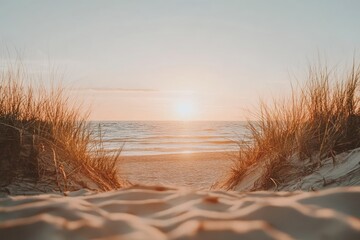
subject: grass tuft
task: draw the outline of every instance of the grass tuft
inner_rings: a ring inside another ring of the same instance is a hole
[[[269,104],[261,101],[258,111],[254,115],[255,120],[248,121],[247,125],[248,133],[245,143],[241,148],[237,159],[231,173],[222,185],[223,188],[232,189],[242,181],[249,170],[264,165],[265,171],[255,189],[268,189],[284,182],[288,176],[284,173],[294,170],[307,172],[314,171],[321,166],[324,159],[332,157],[335,165],[337,154],[356,148],[360,146],[360,113],[359,94],[360,66],[353,63],[352,67],[340,78],[338,72],[321,65],[309,68],[307,82],[299,88],[293,89],[289,98],[285,99],[275,99]],[[310,164],[294,165],[294,160],[301,163],[309,160]]]
[[[56,185],[58,190],[63,191],[75,189],[75,185],[103,190],[109,190],[118,188],[122,186],[117,169],[118,154],[113,156],[107,156],[101,148],[101,142],[94,146],[94,138],[88,120],[88,113],[83,113],[80,105],[76,105],[66,94],[64,88],[53,84],[49,87],[38,82],[34,83],[32,76],[26,72],[22,66],[10,67],[0,72],[0,177],[0,183],[2,187],[20,179],[30,179],[38,183],[48,182],[48,186]]]

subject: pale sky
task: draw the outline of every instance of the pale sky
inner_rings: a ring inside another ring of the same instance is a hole
[[[24,62],[35,72],[46,71],[49,62],[65,73],[64,82],[74,90],[70,92],[92,107],[92,120],[244,120],[246,110],[255,106],[260,96],[265,98],[286,94],[290,87],[291,75],[305,75],[306,66],[320,55],[333,65],[350,63],[355,51],[360,52],[360,1],[303,0],[263,1],[219,1],[181,0],[145,1],[94,1],[90,0],[52,1],[28,0],[20,1],[0,0],[0,57],[3,62],[10,61],[6,48],[20,50]]]

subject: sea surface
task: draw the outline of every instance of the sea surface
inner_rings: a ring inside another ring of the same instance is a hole
[[[143,121],[95,122],[90,122],[94,130],[95,137],[103,139],[103,146],[106,151],[112,152],[122,148],[121,155],[126,156],[149,155],[165,154],[184,153],[208,152],[227,151],[237,151],[239,148],[239,142],[244,139],[245,130],[244,123],[239,121],[233,122],[210,122],[198,121],[194,122],[160,121]],[[101,131],[101,136],[99,133],[99,128]]]

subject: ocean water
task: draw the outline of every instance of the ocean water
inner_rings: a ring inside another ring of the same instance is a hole
[[[228,151],[237,151],[239,148],[239,141],[244,139],[245,130],[244,123],[239,121],[233,122],[181,122],[171,121],[167,122],[155,121],[150,122],[144,121],[122,121],[118,122],[91,122],[96,137],[99,138],[98,130],[101,129],[102,134],[101,137],[104,143],[103,147],[107,151],[116,151],[122,147],[122,156],[150,155],[165,154],[203,152]]]

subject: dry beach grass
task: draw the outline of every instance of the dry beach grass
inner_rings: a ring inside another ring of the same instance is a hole
[[[231,174],[217,186],[228,189],[234,189],[245,177],[251,170],[259,169],[256,183],[251,190],[267,189],[277,187],[288,180],[289,173],[293,174],[294,170],[299,174],[305,174],[316,171],[330,157],[336,165],[336,155],[356,148],[360,146],[360,100],[359,96],[360,72],[360,66],[354,63],[348,71],[340,76],[336,70],[320,65],[309,68],[308,81],[298,89],[293,88],[290,98],[284,99],[275,99],[270,105],[264,102],[260,104],[259,110],[254,116],[256,121],[249,121],[247,125],[249,132],[247,139],[240,151],[236,163],[232,168]]]
[[[26,72],[25,68],[19,63],[14,66],[9,66],[0,74],[0,169],[1,189],[9,191],[6,187],[17,182],[26,182],[33,186],[31,190],[48,191],[63,191],[78,189],[82,187],[95,188],[102,190],[109,190],[121,187],[121,183],[117,170],[117,163],[118,155],[110,157],[104,154],[100,149],[101,143],[93,145],[93,136],[87,121],[87,114],[80,110],[81,106],[76,104],[67,97],[64,88],[52,84],[48,86]]]

